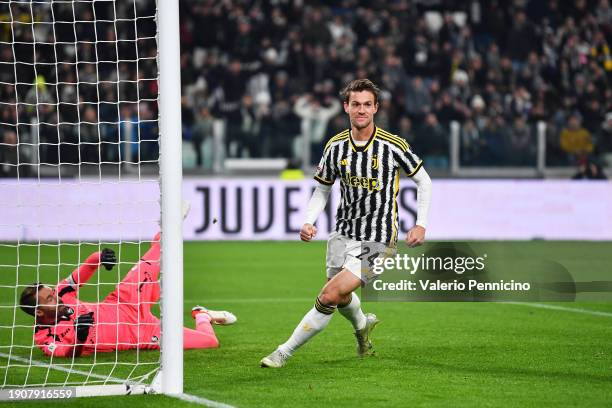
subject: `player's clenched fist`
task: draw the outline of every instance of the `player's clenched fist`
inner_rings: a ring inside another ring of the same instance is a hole
[[[111,270],[113,267],[117,262],[116,256],[114,250],[113,250],[109,248],[104,248],[101,252],[100,258],[100,262],[104,267],[107,270]]]
[[[409,230],[405,240],[406,244],[410,247],[415,247],[420,245],[424,242],[425,238],[425,229],[421,226],[417,225]]]
[[[76,335],[79,343],[84,343],[88,336],[90,328],[92,327],[94,323],[93,312],[88,312],[90,313],[83,314],[79,316],[75,319],[74,324],[76,331]]]
[[[313,239],[316,235],[317,231],[316,227],[311,224],[305,223],[302,227],[300,231],[300,239],[303,241],[307,242]]]

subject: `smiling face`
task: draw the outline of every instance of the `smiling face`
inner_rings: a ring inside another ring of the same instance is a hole
[[[351,126],[360,130],[368,127],[373,121],[374,116],[378,110],[378,104],[376,101],[374,93],[365,89],[364,91],[353,91],[349,93],[348,101],[344,102],[344,110],[349,116]]]

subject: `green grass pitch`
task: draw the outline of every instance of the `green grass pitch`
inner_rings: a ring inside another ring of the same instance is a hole
[[[194,304],[233,311],[239,319],[236,325],[215,328],[222,346],[214,350],[193,350],[185,352],[184,392],[240,407],[309,407],[314,405],[341,407],[474,407],[609,406],[612,399],[612,305],[607,303],[558,303],[560,307],[603,311],[600,315],[498,303],[363,303],[364,310],[376,313],[382,321],[373,334],[377,356],[358,360],[350,324],[339,315],[335,316],[327,329],[300,350],[284,369],[276,370],[259,368],[259,360],[286,339],[302,316],[311,307],[324,279],[325,242],[310,243],[294,242],[191,242],[185,244],[185,326],[193,327],[189,312]],[[75,246],[31,248],[24,247],[17,253],[14,248],[3,246],[0,250],[0,302],[4,306],[12,304],[16,290],[3,286],[30,283],[38,270],[48,280],[66,276],[79,258]],[[571,271],[610,269],[610,242],[492,242],[500,251],[517,250],[538,254],[563,263]],[[132,408],[166,406],[181,407],[191,404],[162,396],[134,396],[69,400],[60,403],[67,407],[113,407],[128,403]],[[160,357],[158,352],[126,352],[97,356],[95,374],[119,377],[143,375],[147,370],[133,372],[130,365],[114,367],[113,361],[154,363]],[[25,314],[3,306],[0,311],[0,346],[30,343],[29,319]],[[0,383],[19,383],[27,374],[29,383],[64,381],[67,374],[51,370],[10,366],[10,370],[0,369]],[[122,268],[113,272],[100,271],[96,278],[103,285],[87,288],[89,300],[110,291],[118,273],[125,274],[140,252],[138,246],[125,244],[121,249]],[[50,266],[13,268],[18,255],[20,265],[46,263]],[[14,348],[11,354],[29,358],[30,350]],[[26,326],[11,333],[5,326],[14,322]],[[42,406],[50,402],[28,402],[19,406]],[[47,360],[37,349],[32,356],[41,361]],[[84,258],[92,248],[82,247],[80,258]],[[81,358],[77,363],[90,363],[93,358]],[[70,379],[78,381],[84,377],[72,373]],[[67,264],[61,268],[52,265],[59,260]],[[7,366],[7,358],[0,358],[0,365]],[[90,371],[86,364],[75,369]]]

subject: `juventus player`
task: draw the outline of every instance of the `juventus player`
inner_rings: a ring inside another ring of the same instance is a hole
[[[336,309],[353,324],[357,341],[357,352],[360,357],[372,354],[370,335],[378,321],[373,313],[363,314],[358,296],[353,292],[371,277],[362,273],[361,258],[365,253],[363,244],[368,243],[373,250],[385,256],[394,254],[397,241],[398,227],[396,198],[399,190],[399,172],[403,171],[417,183],[417,223],[408,233],[405,239],[406,244],[411,247],[418,246],[424,241],[428,210],[431,197],[431,181],[420,160],[403,139],[375,126],[374,117],[378,109],[379,88],[368,79],[358,79],[349,83],[341,92],[345,112],[349,115],[351,127],[330,139],[325,147],[323,155],[314,177],[320,184],[315,190],[308,205],[306,220],[300,231],[301,241],[309,242],[315,237],[317,230],[313,224],[326,205],[335,178],[340,178],[341,200],[337,210],[335,231],[330,235],[327,246],[327,282],[316,299],[314,307],[304,316],[289,339],[261,361],[261,367],[281,368],[297,349],[326,327]]]

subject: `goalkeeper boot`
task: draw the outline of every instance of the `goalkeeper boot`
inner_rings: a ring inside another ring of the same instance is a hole
[[[375,327],[379,322],[375,314],[371,313],[365,314],[366,318],[366,324],[364,328],[356,331],[355,335],[357,342],[357,353],[359,357],[363,357],[374,354],[373,347],[370,337],[371,333]]]
[[[260,363],[261,367],[278,368],[283,367],[286,363],[286,362],[291,356],[277,349],[269,355],[263,358]]]
[[[192,316],[195,320],[196,315],[200,313],[205,313],[209,315],[213,324],[222,325],[229,325],[233,324],[237,321],[237,317],[233,313],[226,311],[217,311],[211,310],[199,305],[192,308]]]

